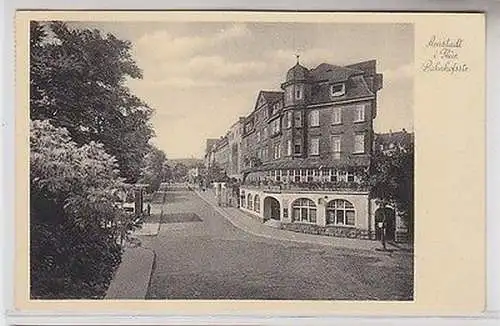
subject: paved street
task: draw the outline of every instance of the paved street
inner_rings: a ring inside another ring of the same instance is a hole
[[[387,253],[370,250],[340,248],[264,238],[249,234],[236,228],[209,204],[198,197],[194,192],[180,188],[167,193],[158,236],[142,236],[142,245],[156,251],[156,260],[147,294],[148,299],[293,299],[380,300],[412,300],[413,275],[412,255],[400,252]]]

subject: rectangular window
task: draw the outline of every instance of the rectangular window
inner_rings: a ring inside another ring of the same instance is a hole
[[[319,138],[312,138],[311,141],[309,149],[309,154],[312,155],[319,155]]]
[[[330,175],[330,182],[337,182],[338,180],[338,175],[337,171],[333,170],[331,170]]]
[[[357,134],[355,135],[354,144],[354,153],[364,153],[365,151],[365,135],[363,134]]]
[[[361,122],[365,121],[365,106],[363,105],[356,105],[354,108],[354,122]]]
[[[294,114],[295,127],[299,128],[302,127],[302,112],[298,111],[295,111]]]
[[[280,157],[280,144],[278,143],[279,144],[275,144],[273,148],[273,158],[275,159],[279,159]]]
[[[294,181],[296,182],[300,182],[300,170],[294,170]]]
[[[347,176],[345,171],[341,171],[339,172],[338,173],[338,181],[345,182],[347,181]]]
[[[301,142],[300,140],[296,140],[294,144],[294,155],[300,155],[302,153]]]
[[[330,86],[330,95],[333,97],[337,97],[345,95],[345,84],[336,84]]]
[[[333,118],[332,123],[335,124],[341,124],[342,122],[342,108],[340,107],[334,107],[333,110]]]
[[[319,112],[318,110],[314,110],[310,112],[309,115],[310,126],[313,127],[317,127],[320,125]]]
[[[341,137],[339,136],[332,136],[332,149],[334,153],[340,153],[341,151]]]
[[[347,181],[350,182],[354,182],[355,180],[355,178],[354,173],[350,172],[347,172]]]
[[[275,181],[281,181],[281,170],[277,170],[276,172]]]
[[[290,128],[292,127],[293,113],[292,111],[287,111],[286,116],[286,128]]]
[[[287,142],[287,156],[291,156],[292,154],[292,142],[293,141],[289,140]]]
[[[271,134],[274,135],[279,133],[281,129],[280,123],[280,119],[278,118],[271,122]]]
[[[303,85],[295,85],[295,99],[299,100],[303,98]]]
[[[291,103],[293,99],[292,97],[293,93],[293,89],[292,86],[286,88],[286,96],[287,102]]]
[[[259,130],[256,134],[256,141],[259,142],[261,141],[261,133]]]

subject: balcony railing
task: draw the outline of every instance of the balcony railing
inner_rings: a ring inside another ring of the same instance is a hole
[[[331,182],[318,181],[300,182],[267,182],[263,181],[259,182],[253,181],[246,181],[240,188],[255,189],[277,192],[300,191],[369,191],[369,185],[365,182],[358,182],[354,181],[350,182],[345,181]]]

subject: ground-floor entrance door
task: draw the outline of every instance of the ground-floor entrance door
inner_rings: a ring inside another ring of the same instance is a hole
[[[267,219],[271,219],[280,220],[280,204],[278,200],[272,197],[266,197],[264,200],[264,217],[267,221]]]

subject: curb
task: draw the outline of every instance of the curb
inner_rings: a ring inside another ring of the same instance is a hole
[[[107,300],[118,299],[145,299],[148,291],[154,264],[156,260],[156,254],[152,249],[141,247],[132,247],[125,251],[122,257],[122,261],[115,273],[110,285],[107,290],[105,298]],[[132,255],[129,259],[125,260],[123,258],[127,255]],[[126,269],[132,269],[126,273]]]

